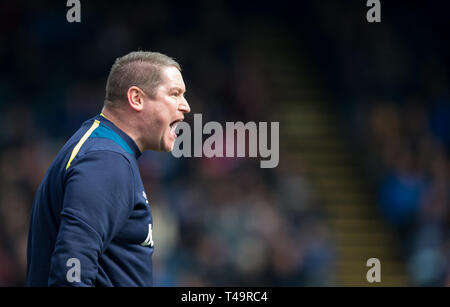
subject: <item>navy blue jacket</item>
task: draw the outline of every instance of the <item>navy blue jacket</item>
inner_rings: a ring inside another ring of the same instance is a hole
[[[33,204],[30,222],[27,255],[27,286],[152,286],[152,255],[154,250],[152,236],[152,216],[140,175],[137,160],[141,153],[133,140],[101,114],[81,124],[80,129],[65,144],[52,163],[37,191]]]

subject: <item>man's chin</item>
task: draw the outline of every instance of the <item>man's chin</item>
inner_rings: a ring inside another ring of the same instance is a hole
[[[160,143],[159,144],[159,148],[155,151],[162,152],[171,152],[174,148],[175,144],[175,140],[172,138],[165,138],[167,139],[162,139]]]
[[[165,145],[162,149],[163,152],[171,152],[173,150],[174,146],[174,143],[176,142],[172,142],[168,144],[165,144]]]
[[[157,148],[153,148],[149,149],[157,152],[171,152],[173,149],[174,145],[171,145],[171,148],[169,145],[163,144]]]

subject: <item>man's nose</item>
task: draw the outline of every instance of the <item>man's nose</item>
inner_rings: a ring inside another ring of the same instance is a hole
[[[178,109],[184,113],[189,113],[191,110],[189,105],[186,99],[184,97],[183,100],[179,107],[180,108]]]

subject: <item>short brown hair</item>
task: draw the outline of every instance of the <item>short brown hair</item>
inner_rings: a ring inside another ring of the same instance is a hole
[[[126,101],[128,89],[132,86],[136,86],[142,89],[148,95],[153,98],[156,93],[156,89],[161,80],[160,73],[162,67],[173,66],[181,71],[181,67],[173,58],[158,52],[135,51],[127,54],[124,56],[117,58],[112,66],[110,73],[107,80],[106,87],[105,103],[110,102],[114,104],[120,101]]]

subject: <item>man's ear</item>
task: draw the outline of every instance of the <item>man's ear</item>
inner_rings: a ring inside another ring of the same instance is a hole
[[[141,111],[143,109],[144,99],[145,94],[144,93],[139,87],[135,86],[132,86],[128,89],[127,94],[128,102],[131,107],[135,110],[137,111]]]

